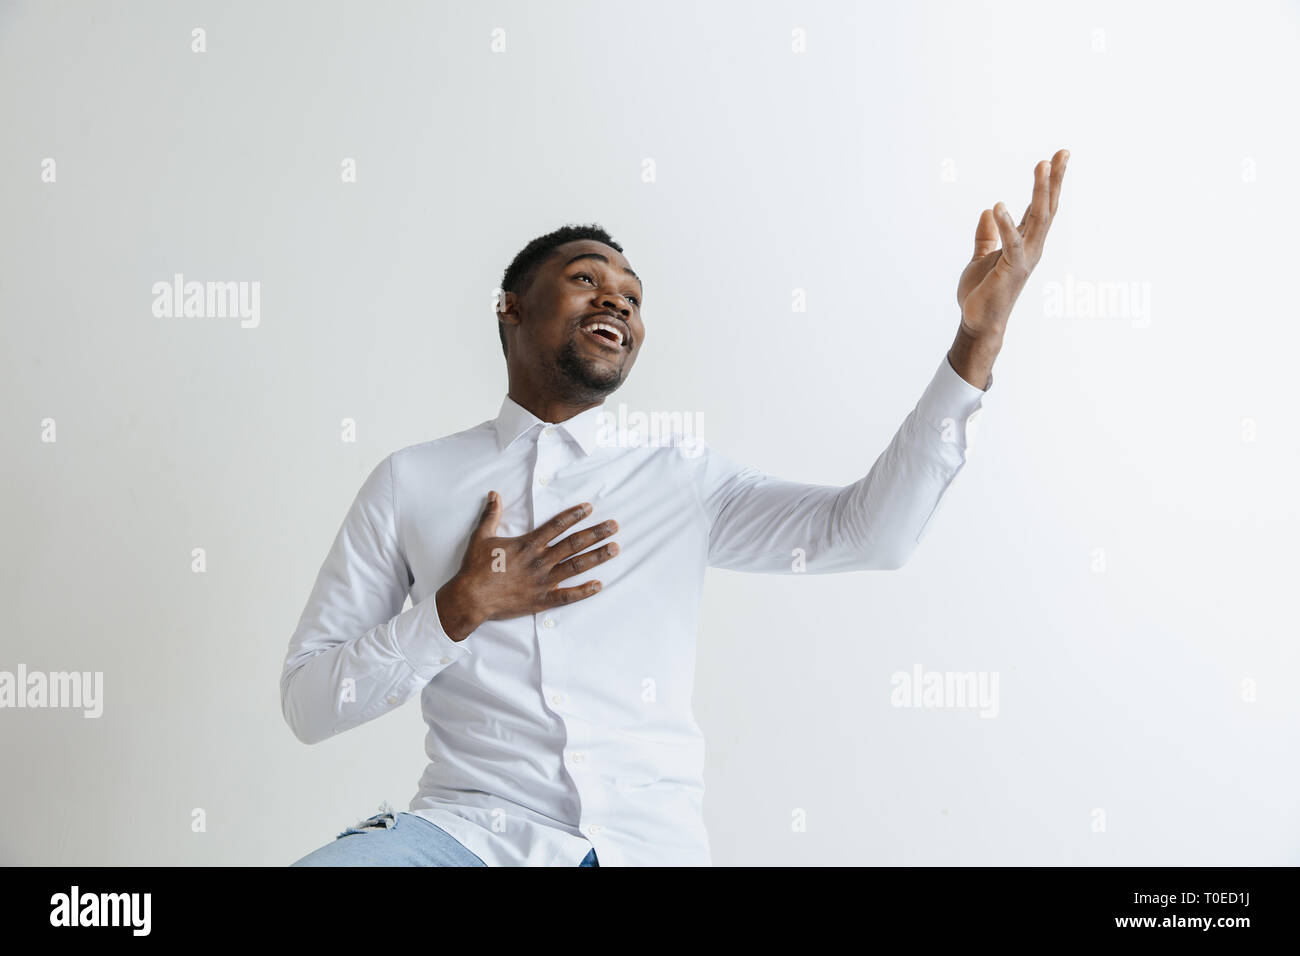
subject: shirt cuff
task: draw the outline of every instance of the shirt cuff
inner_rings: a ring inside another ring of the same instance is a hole
[[[950,432],[954,422],[968,423],[982,407],[982,400],[992,386],[991,374],[988,388],[980,389],[970,384],[954,370],[946,354],[918,403],[918,411],[923,420],[940,432]]]
[[[458,642],[451,639],[442,626],[436,607],[436,590],[426,598],[395,617],[391,633],[395,653],[407,662],[414,672],[423,678],[430,679],[446,667],[472,653],[467,644],[468,638]]]

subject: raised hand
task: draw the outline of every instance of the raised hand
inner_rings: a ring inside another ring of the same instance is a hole
[[[1002,340],[1012,308],[1042,254],[1047,234],[1058,206],[1060,190],[1069,156],[1068,150],[1060,149],[1052,158],[1036,164],[1032,198],[1018,225],[1014,224],[1005,204],[1001,202],[981,213],[976,229],[974,254],[959,278],[957,300],[961,309],[961,325],[949,357],[954,369],[978,387],[984,387]]]
[[[974,335],[1004,332],[1012,306],[1041,257],[1047,234],[1058,205],[1060,191],[1070,152],[1062,148],[1051,159],[1037,163],[1032,198],[1018,225],[1014,225],[1005,204],[1001,202],[981,213],[976,230],[974,255],[959,279],[957,299],[962,311],[962,324]]]

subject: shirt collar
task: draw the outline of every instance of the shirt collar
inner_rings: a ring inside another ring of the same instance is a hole
[[[538,424],[548,425],[512,399],[507,394],[503,400],[498,415],[493,423],[497,436],[498,450],[503,451],[522,435]],[[567,432],[580,446],[586,455],[591,455],[597,446],[597,432],[604,406],[603,402],[553,426]]]

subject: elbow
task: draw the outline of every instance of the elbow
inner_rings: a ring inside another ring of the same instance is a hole
[[[865,529],[846,527],[841,533],[844,540],[841,557],[852,570],[895,571],[905,566],[917,548],[919,539],[897,527],[873,525]]]
[[[908,564],[915,554],[919,546],[918,542],[912,542],[910,545],[903,549],[895,551],[891,558],[890,564],[888,569],[894,571],[900,570]]]
[[[291,706],[286,701],[282,706],[284,720],[296,738],[302,743],[310,745],[319,742],[317,738],[310,734],[306,726],[296,718],[295,713]]]
[[[909,533],[892,534],[877,541],[877,546],[871,549],[873,558],[877,562],[875,566],[882,570],[895,571],[901,570],[912,559],[919,547],[925,528],[922,533],[914,536]]]
[[[288,724],[295,737],[303,744],[312,745],[323,741],[326,737],[315,735],[308,732],[304,726],[290,718],[285,718]]]
[[[876,570],[895,571],[902,569],[911,558],[915,550],[915,545],[901,547],[895,547],[882,550],[872,556],[871,568]]]
[[[285,721],[297,739],[302,743],[310,745],[319,743],[331,736],[329,733],[321,734],[301,715],[298,704],[298,697],[294,694],[293,679],[296,673],[289,673],[283,677],[281,687],[282,714]]]
[[[308,726],[301,721],[286,713],[285,719],[295,737],[303,744],[312,745],[319,743],[329,738],[330,734],[323,734],[315,732]]]

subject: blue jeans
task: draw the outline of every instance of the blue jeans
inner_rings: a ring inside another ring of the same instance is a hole
[[[378,814],[340,833],[333,842],[314,851],[291,865],[295,867],[362,866],[485,866],[484,861],[467,849],[443,829],[415,814],[383,810]],[[579,866],[599,866],[594,848],[584,858]]]

